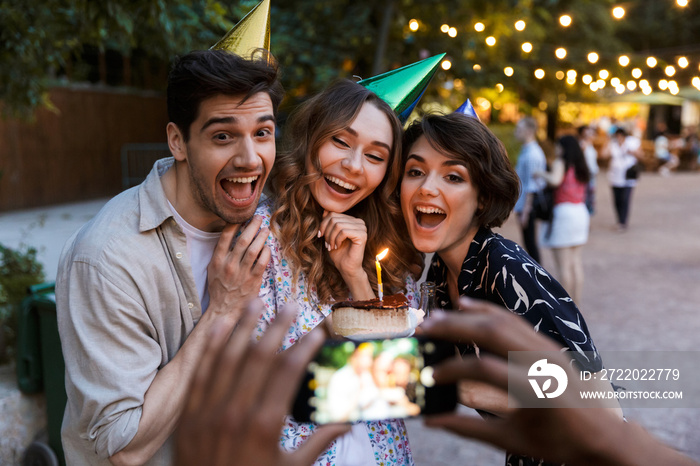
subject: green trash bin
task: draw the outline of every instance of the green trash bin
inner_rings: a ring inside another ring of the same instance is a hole
[[[18,320],[17,357],[17,373],[18,385],[21,391],[28,394],[45,392],[47,408],[47,419],[48,447],[42,442],[35,442],[28,447],[23,460],[23,465],[58,465],[65,466],[65,460],[61,442],[61,427],[67,399],[64,381],[65,366],[58,332],[54,282],[31,286],[29,293],[20,306]]]

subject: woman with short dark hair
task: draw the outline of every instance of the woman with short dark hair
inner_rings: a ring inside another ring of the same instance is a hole
[[[456,310],[459,298],[463,296],[490,301],[503,306],[526,319],[536,330],[553,339],[564,348],[577,353],[586,369],[594,373],[603,367],[583,317],[573,301],[559,283],[517,244],[493,232],[491,228],[500,226],[508,217],[518,197],[520,181],[510,163],[503,145],[486,126],[474,118],[457,113],[448,115],[430,115],[413,124],[405,131],[403,159],[404,167],[400,190],[402,211],[414,246],[423,253],[435,253],[428,274],[428,280],[435,282],[438,307]],[[461,391],[462,402],[468,406],[498,415],[507,411],[507,400],[504,394],[477,386],[469,386]],[[539,464],[533,460],[508,454],[507,464]]]

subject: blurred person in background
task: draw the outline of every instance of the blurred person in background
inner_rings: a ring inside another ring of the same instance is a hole
[[[553,161],[551,172],[536,172],[534,176],[545,180],[548,185],[555,188],[553,217],[551,223],[543,224],[541,230],[541,245],[552,249],[560,282],[577,304],[581,304],[584,275],[582,256],[582,246],[587,242],[590,222],[589,212],[586,206],[586,196],[591,176],[587,162],[578,140],[574,137],[568,135],[560,138],[555,148],[557,158]]]
[[[637,176],[633,176],[630,169],[638,163],[642,156],[641,149],[641,143],[639,139],[633,136],[628,136],[624,129],[618,128],[615,132],[609,144],[609,150],[607,155],[610,159],[610,165],[608,171],[608,178],[613,192],[614,206],[618,220],[617,227],[618,231],[623,232],[627,230],[630,206],[633,189],[637,183]]]
[[[660,164],[658,171],[662,176],[669,176],[671,171],[679,166],[679,158],[671,150],[671,142],[668,137],[668,131],[665,123],[661,122],[658,126],[658,132],[654,140],[654,145],[655,155]]]
[[[525,117],[518,121],[515,132],[516,138],[523,143],[516,165],[515,170],[520,180],[520,194],[514,208],[522,230],[524,248],[536,262],[541,263],[537,241],[535,214],[533,210],[533,201],[536,193],[545,188],[545,182],[541,179],[537,179],[532,175],[536,172],[542,172],[546,170],[546,160],[545,155],[536,138],[536,134],[538,127],[537,121],[531,117]]]
[[[590,173],[590,179],[588,183],[586,195],[586,206],[591,216],[595,210],[595,197],[596,177],[599,171],[598,162],[597,164],[598,153],[593,143],[595,132],[594,128],[587,125],[583,125],[578,128],[578,139]]]

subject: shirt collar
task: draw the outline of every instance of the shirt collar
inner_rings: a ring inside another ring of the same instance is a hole
[[[139,186],[139,231],[142,232],[148,231],[156,228],[172,217],[172,213],[169,207],[167,198],[162,183],[161,176],[174,165],[174,158],[170,157],[156,161],[153,168],[143,183]]]

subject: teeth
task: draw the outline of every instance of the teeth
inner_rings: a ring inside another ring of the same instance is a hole
[[[243,177],[227,178],[227,181],[234,183],[250,183],[258,179],[258,176],[252,176],[248,177]]]
[[[419,212],[427,214],[446,214],[446,212],[441,209],[433,207],[419,206],[417,206],[416,209]]]
[[[357,189],[358,189],[358,187],[349,183],[343,181],[335,177],[331,176],[326,176],[327,180],[336,184],[346,189],[353,191]]]

